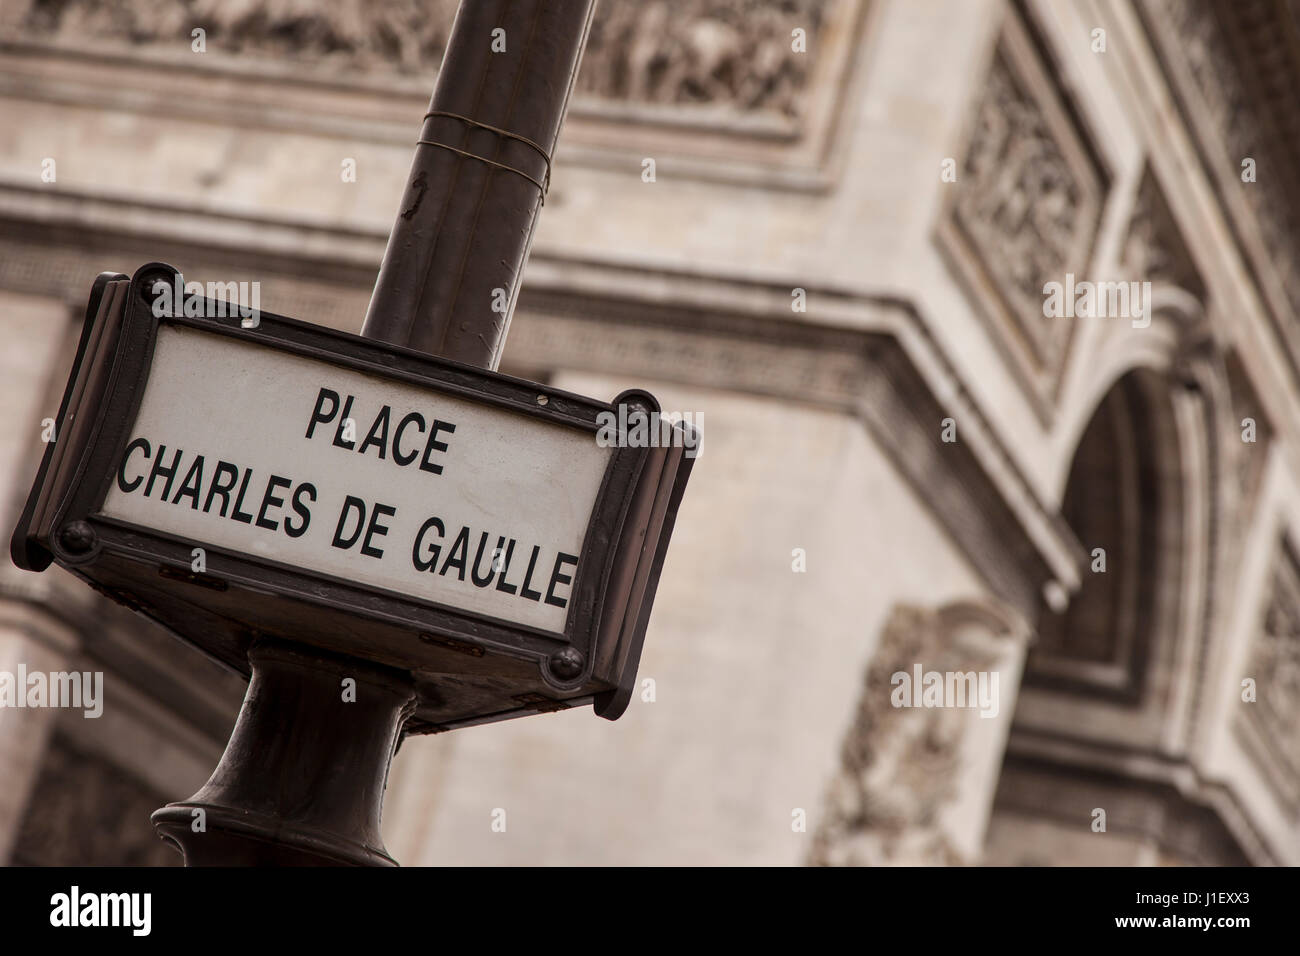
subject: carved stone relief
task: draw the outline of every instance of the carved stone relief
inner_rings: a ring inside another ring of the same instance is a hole
[[[1272,583],[1263,619],[1253,642],[1243,677],[1255,680],[1255,702],[1241,701],[1238,723],[1259,768],[1272,783],[1293,815],[1300,816],[1300,734],[1295,733],[1300,721],[1300,560],[1291,546],[1283,540],[1279,545]]]
[[[1107,182],[1088,145],[1085,133],[1066,106],[1064,96],[1020,16],[1012,11],[998,41],[984,85],[973,107],[973,120],[956,181],[946,187],[952,194],[938,230],[938,239],[1011,362],[1012,369],[1027,388],[1041,416],[1048,417],[1074,323],[1044,315],[1044,283],[1063,282],[1070,271],[1085,279]]]
[[[721,105],[732,111],[797,116],[808,79],[810,54],[792,50],[792,29],[804,29],[807,49],[812,51],[834,0],[603,0],[597,5],[578,82],[578,92],[599,98],[666,105]],[[314,4],[285,0],[181,0],[121,0],[108,4],[89,0],[20,0],[6,16],[27,37],[67,41],[116,40],[139,46],[165,45],[188,51],[193,28],[204,28],[208,50],[217,54],[251,55],[276,60],[308,60],[329,70],[359,73],[431,73],[440,62],[459,0],[335,0]]]
[[[213,53],[308,58],[332,69],[412,73],[438,65],[457,4],[456,0],[332,0],[328,3],[306,4],[292,0],[183,0],[179,3],[160,0],[119,0],[111,4],[84,0],[26,0],[26,13],[17,21],[27,36],[63,40],[115,39],[139,46],[165,45],[189,51],[194,28],[203,28],[207,50]]]
[[[976,862],[969,852],[963,853],[946,817],[953,804],[962,799],[962,780],[977,760],[970,740],[973,726],[992,727],[973,709],[949,706],[931,707],[896,706],[890,697],[896,692],[893,674],[913,674],[918,664],[927,672],[989,672],[1006,666],[1013,643],[983,625],[973,630],[960,625],[943,611],[899,604],[888,617],[865,675],[856,712],[842,745],[841,766],[829,785],[822,821],[815,834],[810,865],[956,865]],[[1015,674],[1009,674],[1006,688],[1014,698]],[[1010,705],[1004,697],[1002,721],[1010,720]],[[994,756],[1001,763],[1000,749]]]
[[[809,50],[821,29],[830,0],[658,0],[652,2],[599,2],[578,82],[579,91],[606,98],[661,104],[726,104],[736,110],[773,112],[792,117],[799,113],[800,95],[807,81],[809,56],[792,50],[792,29],[804,29]]]
[[[1164,193],[1152,170],[1147,167],[1142,176],[1123,247],[1122,261],[1135,277],[1142,280],[1171,285],[1190,293],[1204,304],[1206,296],[1206,289],[1195,262],[1190,253]]]
[[[1287,38],[1295,31],[1285,4],[1256,0],[1244,0],[1230,5],[1180,0],[1143,0],[1141,8],[1155,25],[1154,32],[1166,57],[1175,58],[1186,68],[1171,75],[1178,89],[1181,75],[1189,75],[1193,90],[1183,90],[1194,133],[1207,128],[1218,142],[1202,143],[1212,165],[1220,170],[1225,187],[1232,190],[1233,202],[1244,202],[1259,229],[1262,254],[1284,295],[1289,313],[1278,322],[1285,338],[1289,340],[1293,364],[1300,360],[1300,342],[1295,341],[1294,317],[1300,313],[1300,260],[1293,241],[1300,228],[1300,183],[1293,172],[1299,159],[1295,146],[1300,133],[1300,113],[1295,106],[1300,93],[1300,58]],[[1243,160],[1254,161],[1253,181],[1238,183]]]

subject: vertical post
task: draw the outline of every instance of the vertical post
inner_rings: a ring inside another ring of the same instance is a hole
[[[497,367],[550,173],[551,158],[579,64],[595,0],[465,0],[460,5],[362,332],[363,336],[492,369]],[[189,800],[157,810],[152,818],[158,835],[182,849],[187,865],[396,865],[379,840],[379,821],[390,762],[415,696],[410,674],[284,641],[262,641],[249,651],[252,679],[225,753],[209,782]],[[355,701],[348,702],[340,691],[347,678],[355,681]]]
[[[461,3],[365,320],[362,335],[490,369],[497,368],[550,173],[551,160],[586,39],[595,0],[475,0]]]

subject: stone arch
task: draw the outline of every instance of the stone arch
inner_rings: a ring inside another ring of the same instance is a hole
[[[1061,503],[1061,514],[1090,558],[1079,590],[1062,610],[1044,606],[1026,674],[1027,681],[1064,690],[1136,701],[1143,693],[1154,646],[1176,633],[1183,579],[1184,523],[1183,466],[1179,444],[1179,425],[1167,375],[1147,368],[1137,368],[1122,374],[1096,406],[1077,444]]]
[[[1038,616],[1039,638],[1026,678],[1032,683],[1109,698],[1161,711],[1171,706],[1169,678],[1160,676],[1180,662],[1180,712],[1165,715],[1175,726],[1165,729],[1186,741],[1201,693],[1199,670],[1218,610],[1215,592],[1221,569],[1232,560],[1232,544],[1224,524],[1236,511],[1234,474],[1237,451],[1225,438],[1232,433],[1233,407],[1227,364],[1214,334],[1203,285],[1175,270],[1182,284],[1161,277],[1152,282],[1146,327],[1121,322],[1110,325],[1091,359],[1079,414],[1063,427],[1074,442],[1060,481],[1060,511],[1089,557],[1081,588],[1063,612],[1045,600]],[[1118,630],[1111,662],[1098,667],[1099,648],[1086,637],[1104,628],[1095,605],[1099,600],[1112,602],[1110,626]],[[1115,537],[1122,549],[1118,556],[1107,549],[1108,575],[1117,567],[1128,580],[1097,582],[1092,555],[1096,535]],[[1096,495],[1098,481],[1108,483],[1125,509],[1110,509]],[[1074,617],[1074,649],[1063,649],[1063,617]],[[1076,657],[1085,663],[1051,662],[1056,657]],[[1157,718],[1146,712],[1142,719],[1153,724]]]
[[[1135,329],[1128,320],[1103,319],[1099,321],[1110,323],[1095,352],[1079,360],[1087,372],[1078,399],[1071,404],[1078,410],[1067,418],[1062,426],[1066,448],[1075,449],[1098,407],[1119,381],[1129,373],[1143,370],[1177,377],[1192,342],[1200,343],[1206,334],[1207,317],[1201,299],[1181,288],[1157,281],[1152,287],[1150,309],[1152,318],[1149,326]]]
[[[1231,399],[1226,368],[1198,298],[1167,286],[1153,300],[1155,314],[1150,329],[1113,332],[1098,354],[1093,402],[1081,425],[1062,485],[1061,514],[1089,556],[1080,587],[1064,607],[1043,601],[1002,768],[986,859],[999,864],[1069,858],[1097,863],[1242,863],[1247,856],[1210,800],[1193,762],[1209,647],[1220,611],[1216,591],[1232,552],[1223,524],[1232,511]],[[1095,808],[1106,807],[1114,840],[1096,841],[1089,825]],[[1105,571],[1093,571],[1093,548],[1105,548]],[[1058,852],[1034,853],[1057,839]]]

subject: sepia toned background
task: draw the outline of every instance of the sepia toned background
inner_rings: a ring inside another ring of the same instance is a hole
[[[1300,864],[1300,257],[1300,5],[1288,0],[600,0],[501,370],[607,400],[628,387],[650,388],[666,410],[701,414],[705,437],[664,568],[632,706],[616,724],[577,710],[404,741],[393,765],[384,817],[386,847],[402,864]],[[42,420],[56,414],[93,277],[163,259],[198,281],[260,281],[263,309],[358,332],[451,22],[453,0],[0,0],[0,525],[7,539],[40,460]],[[149,813],[198,789],[219,758],[243,694],[242,680],[60,571],[26,574],[0,565],[0,668],[104,670],[105,711],[0,710],[0,860],[15,864],[180,864],[150,830]],[[1043,284],[1066,277],[1152,282],[1152,320],[1044,318]],[[891,707],[892,673],[935,670],[998,672],[999,712]]]

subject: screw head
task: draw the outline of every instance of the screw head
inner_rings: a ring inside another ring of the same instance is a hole
[[[574,648],[566,647],[554,653],[550,658],[548,663],[552,674],[559,680],[571,680],[581,675],[584,665],[584,656]]]
[[[73,521],[61,529],[59,539],[62,546],[67,552],[75,554],[82,554],[90,551],[94,546],[96,539],[95,532],[86,521]]]
[[[171,285],[171,276],[161,271],[155,271],[145,275],[139,285],[139,294],[144,303],[152,308],[158,296],[154,291],[155,284],[160,281]]]

